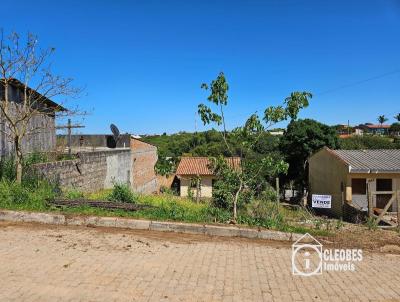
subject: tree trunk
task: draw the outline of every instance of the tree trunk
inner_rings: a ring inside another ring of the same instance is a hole
[[[19,137],[17,136],[15,139],[15,150],[16,156],[15,161],[16,167],[16,182],[20,184],[21,184],[22,180],[22,160],[23,158],[20,141]]]

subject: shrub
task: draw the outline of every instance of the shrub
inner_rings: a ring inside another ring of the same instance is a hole
[[[30,187],[23,184],[19,184],[13,181],[4,179],[0,181],[0,207],[3,208],[19,209],[38,210],[44,210],[46,207],[46,201],[55,198],[55,193],[54,186],[46,181],[42,181],[38,182],[35,188]]]
[[[29,186],[30,188],[34,189],[42,179],[32,167],[33,164],[47,161],[47,155],[43,153],[31,153],[26,156],[23,161],[23,174],[22,181],[25,186]],[[10,181],[14,181],[16,177],[15,161],[13,156],[8,156],[10,157],[5,157],[0,160],[0,179],[5,179]]]
[[[225,182],[218,180],[214,184],[212,192],[212,205],[218,208],[223,209],[229,210],[232,208],[233,198],[233,197],[228,187]]]
[[[246,211],[243,216],[242,214],[239,220],[243,223],[246,223],[250,225],[254,225],[266,227],[268,228],[283,229],[287,226],[283,215],[279,209],[279,205],[275,203],[271,202],[267,202],[260,200],[252,200],[246,207]]]
[[[372,217],[368,217],[365,223],[368,229],[371,230],[376,230],[378,228],[378,224],[376,223],[376,219]]]
[[[134,194],[132,192],[129,186],[125,184],[114,184],[113,190],[112,190],[107,199],[111,201],[128,202],[136,202],[136,198]]]
[[[277,198],[277,194],[275,189],[271,186],[269,186],[271,185],[267,186],[265,190],[260,193],[260,199],[266,202],[276,202]]]
[[[2,157],[0,161],[0,179],[14,180],[16,176],[15,166],[14,159],[13,157]]]
[[[81,199],[85,196],[84,195],[81,191],[74,189],[73,189],[66,191],[64,194],[65,198],[73,200],[76,199]]]
[[[160,193],[170,195],[178,195],[176,191],[176,190],[173,189],[166,186],[161,186],[160,189]]]
[[[251,190],[246,190],[248,189],[244,190],[239,194],[238,202],[238,206],[239,208],[243,208],[252,201],[254,197],[254,192]]]
[[[339,139],[340,149],[345,149],[349,150],[356,149],[394,149],[398,146],[394,143],[392,139],[386,137],[380,136],[371,136],[365,135],[363,136],[354,136],[347,138]]]
[[[24,162],[23,164],[25,167],[30,166],[34,164],[47,162],[49,160],[47,154],[42,152],[34,152],[29,154],[24,158]]]

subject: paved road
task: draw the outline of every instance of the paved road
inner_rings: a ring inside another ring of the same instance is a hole
[[[291,276],[291,251],[290,246],[275,243],[240,239],[226,239],[152,232],[63,227],[53,227],[21,224],[15,225],[0,223],[0,301],[221,301],[326,301],[393,300],[400,299],[400,256],[371,253],[365,255],[356,272],[324,272],[321,276],[305,277]]]

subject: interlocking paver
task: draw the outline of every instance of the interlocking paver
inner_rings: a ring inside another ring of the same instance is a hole
[[[291,276],[291,249],[287,244],[235,239],[226,239],[175,234],[160,234],[155,232],[96,229],[80,227],[55,227],[24,224],[10,225],[0,222],[0,301],[263,301],[367,301],[400,299],[400,256],[374,253],[366,253],[362,262],[358,264],[356,272],[323,272],[321,276],[305,277]]]

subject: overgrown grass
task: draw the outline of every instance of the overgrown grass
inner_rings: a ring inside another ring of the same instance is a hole
[[[127,217],[167,221],[178,221],[196,223],[225,224],[231,220],[231,212],[227,210],[214,207],[208,202],[203,202],[197,203],[187,199],[168,194],[156,195],[140,195],[134,194],[137,204],[147,205],[151,207],[136,212],[116,211],[110,211],[94,208],[87,207],[69,208],[64,210],[71,213],[90,215],[98,215]],[[331,230],[312,228],[297,224],[297,222],[302,222],[312,219],[313,215],[309,212],[301,208],[290,209],[272,202],[264,202],[263,209],[259,209],[259,213],[249,213],[247,209],[241,209],[238,214],[238,223],[252,227],[259,227],[289,232],[303,233],[307,232],[314,235],[327,236],[331,235]],[[103,190],[98,192],[89,194],[85,194],[85,198],[96,200],[106,200],[112,190]]]
[[[43,211],[47,210],[46,200],[54,198],[56,194],[53,186],[45,181],[40,181],[33,186],[25,184],[17,184],[16,182],[5,179],[0,181],[0,207],[4,209],[26,210]]]
[[[85,198],[95,200],[115,200],[132,202],[149,206],[143,209],[133,212],[118,210],[108,210],[85,206],[65,208],[60,209],[50,205],[46,202],[59,196],[59,192],[56,187],[44,180],[37,179],[33,182],[26,182],[20,185],[11,180],[4,179],[0,180],[0,208],[5,209],[36,211],[49,211],[83,215],[112,216],[126,217],[168,221],[178,221],[196,223],[206,223],[211,224],[216,223],[225,224],[231,220],[231,212],[212,206],[210,202],[202,202],[198,203],[169,194],[155,195],[141,195],[133,193],[125,188],[117,185],[113,190],[106,190],[89,194],[84,194],[77,190],[71,190],[64,192],[63,196],[72,199]],[[294,224],[291,222],[309,218],[310,213],[305,213],[301,210],[291,210],[271,202],[265,202],[257,201],[240,210],[238,214],[238,224],[290,232],[304,233],[308,232],[315,235],[330,235],[326,229],[309,228]]]

